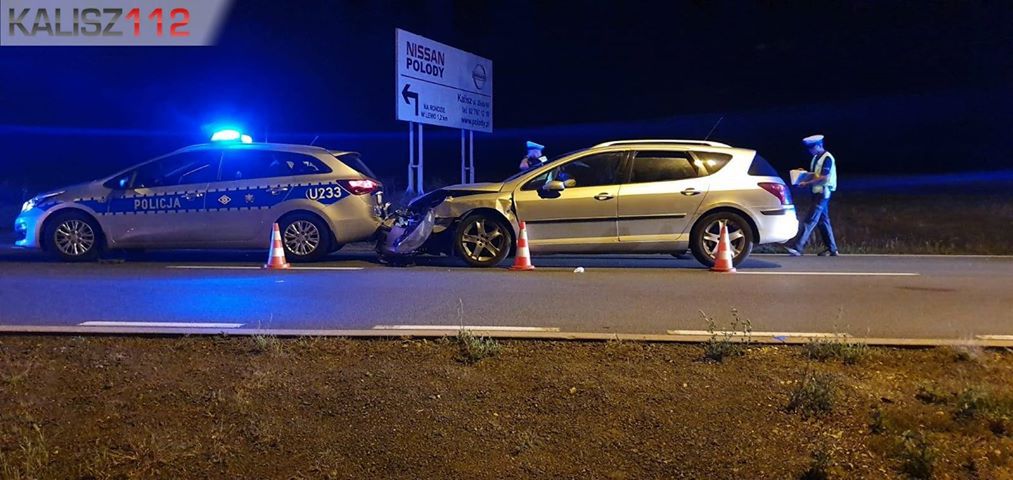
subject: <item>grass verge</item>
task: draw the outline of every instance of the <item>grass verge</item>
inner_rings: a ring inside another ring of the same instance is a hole
[[[371,340],[216,337],[161,338],[1,336],[0,371],[7,380],[0,387],[0,467],[4,480],[30,478],[648,478],[770,479],[809,478],[909,478],[930,471],[933,478],[1007,478],[1013,475],[1013,436],[991,424],[1005,415],[1013,386],[1013,353],[985,349],[974,362],[960,361],[947,349],[908,350],[871,347],[860,367],[806,360],[802,346],[751,346],[747,355],[726,356],[722,363],[700,362],[700,345],[603,342],[501,341],[498,355],[483,357],[477,367],[462,361],[462,348],[473,340]],[[929,386],[942,403],[917,398]],[[785,403],[794,397],[797,413],[786,412]]]

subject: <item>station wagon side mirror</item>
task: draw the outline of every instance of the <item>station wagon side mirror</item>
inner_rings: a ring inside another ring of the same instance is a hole
[[[543,188],[544,190],[557,192],[565,190],[566,186],[563,181],[554,180],[546,183]]]

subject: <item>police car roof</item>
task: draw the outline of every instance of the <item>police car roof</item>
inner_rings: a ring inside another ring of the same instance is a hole
[[[322,147],[307,145],[291,144],[269,143],[249,143],[247,144],[235,142],[217,142],[194,145],[182,148],[178,151],[188,151],[210,149],[253,149],[283,151],[308,154],[316,154],[323,153],[338,156],[357,152],[328,150]]]

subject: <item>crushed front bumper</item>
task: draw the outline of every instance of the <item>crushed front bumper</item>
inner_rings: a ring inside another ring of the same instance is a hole
[[[412,213],[406,210],[399,210],[385,217],[381,224],[376,248],[381,257],[408,256],[419,253],[423,246],[432,234],[435,221],[433,211],[429,210],[423,213]]]

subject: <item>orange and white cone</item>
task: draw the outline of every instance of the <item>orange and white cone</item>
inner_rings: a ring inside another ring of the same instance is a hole
[[[272,237],[272,245],[270,249],[268,263],[263,266],[264,269],[288,269],[290,266],[286,260],[279,227],[278,223],[274,223]]]
[[[733,263],[733,253],[726,225],[722,223],[717,251],[715,257],[715,262],[710,270],[715,272],[726,273],[732,273],[736,272]]]
[[[519,230],[515,260],[514,264],[509,270],[524,271],[534,270],[535,268],[531,262],[525,222],[521,221],[519,223]]]

